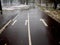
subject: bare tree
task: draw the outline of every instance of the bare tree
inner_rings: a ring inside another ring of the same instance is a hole
[[[22,4],[26,3],[25,2],[25,0],[17,0]]]

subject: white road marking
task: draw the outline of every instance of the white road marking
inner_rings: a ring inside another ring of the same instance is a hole
[[[6,25],[3,26],[0,30],[0,34],[4,31],[6,27],[10,24],[12,20],[11,20],[7,22]]]
[[[28,23],[28,20],[25,20],[25,27]]]
[[[18,20],[13,20],[15,21],[12,23],[12,27],[17,21]]]
[[[18,15],[12,20],[14,21],[17,17]]]
[[[40,19],[40,21],[42,21],[45,26],[49,26],[47,24],[44,20],[45,19]]]
[[[30,28],[29,16],[29,12],[28,15],[28,35],[29,41],[29,45],[32,45],[31,37]]]

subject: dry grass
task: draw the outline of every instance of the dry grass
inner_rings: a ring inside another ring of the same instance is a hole
[[[52,13],[59,16],[60,18],[60,10],[56,10],[51,7],[47,9],[46,7],[42,6],[40,6],[42,10],[49,10],[50,12],[51,13]]]

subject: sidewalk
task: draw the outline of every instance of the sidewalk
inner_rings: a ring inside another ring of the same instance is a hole
[[[48,17],[49,16],[55,20],[60,23],[60,10],[55,10],[52,8],[48,8],[48,9],[44,6],[40,6],[40,4],[37,4],[37,5],[41,10],[42,11],[46,13],[47,15],[48,13]]]

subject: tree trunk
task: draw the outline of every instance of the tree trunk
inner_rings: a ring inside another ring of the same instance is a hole
[[[26,0],[26,4],[28,5],[28,0]]]

